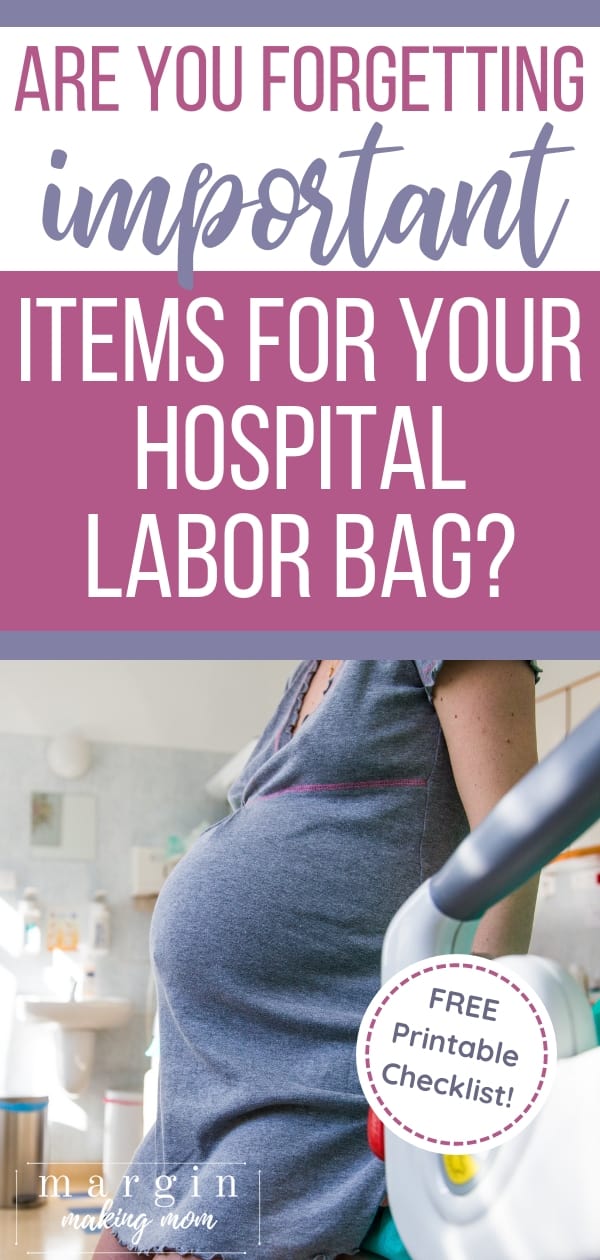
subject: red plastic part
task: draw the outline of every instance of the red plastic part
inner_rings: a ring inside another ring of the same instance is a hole
[[[377,1115],[369,1108],[367,1120],[367,1134],[370,1150],[378,1158],[383,1161],[385,1157],[384,1148],[384,1127],[383,1123]]]

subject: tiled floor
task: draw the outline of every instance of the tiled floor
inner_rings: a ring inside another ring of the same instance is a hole
[[[0,1254],[3,1260],[23,1260],[27,1257],[37,1256],[41,1260],[75,1260],[92,1255],[97,1241],[97,1236],[68,1228],[63,1228],[61,1223],[69,1204],[64,1200],[50,1200],[39,1207],[19,1210],[18,1215],[10,1209],[0,1211]]]
[[[0,1210],[0,1257],[4,1260],[23,1260],[27,1257],[36,1257],[40,1260],[79,1260],[92,1256],[98,1240],[98,1233],[90,1233],[63,1223],[66,1213],[73,1213],[75,1219],[85,1225],[87,1215],[98,1212],[101,1203],[98,1199],[92,1200],[77,1191],[77,1183],[70,1185],[72,1198],[50,1197],[37,1206],[26,1208]]]

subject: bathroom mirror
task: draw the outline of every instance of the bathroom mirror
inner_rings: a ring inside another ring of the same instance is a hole
[[[35,791],[31,796],[30,853],[35,857],[50,859],[94,860],[96,848],[95,825],[95,798],[89,795]]]

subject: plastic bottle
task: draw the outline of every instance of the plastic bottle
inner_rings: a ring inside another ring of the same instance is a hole
[[[22,949],[25,954],[39,954],[41,947],[41,910],[39,902],[37,889],[32,887],[26,887],[18,908],[22,925]]]
[[[86,955],[83,961],[81,977],[77,985],[75,993],[77,1000],[84,1000],[92,998],[96,996],[96,971],[94,961],[90,956]]]
[[[107,954],[110,946],[110,912],[107,902],[107,892],[99,891],[94,894],[90,909],[89,949],[95,956]]]

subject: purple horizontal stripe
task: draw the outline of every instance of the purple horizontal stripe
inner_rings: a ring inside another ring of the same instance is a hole
[[[479,631],[457,632],[442,631],[420,632],[318,631],[142,632],[68,632],[0,632],[0,660],[141,659],[323,659],[338,656],[348,659],[509,659],[595,659],[600,653],[600,632],[540,631],[483,632]]]
[[[563,0],[504,0],[503,4],[473,0],[422,0],[419,4],[401,0],[372,0],[368,5],[358,0],[304,0],[302,5],[282,5],[280,0],[258,0],[251,8],[246,0],[172,0],[167,4],[162,0],[95,0],[85,5],[78,0],[3,0],[3,26],[50,26],[71,25],[83,27],[174,26],[216,27],[265,26],[271,27],[308,26],[372,27],[386,25],[400,27],[441,26],[458,27],[467,25],[496,28],[506,26],[589,26],[598,24],[598,9],[592,0],[573,0],[568,4]]]
[[[254,799],[267,800],[286,795],[296,793],[325,792],[340,790],[383,789],[390,787],[426,787],[427,781],[421,777],[413,779],[373,780],[347,782],[321,783],[296,785],[269,793],[260,794]]]

